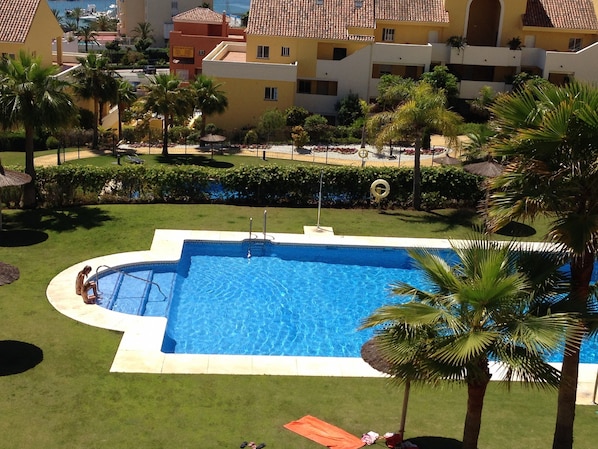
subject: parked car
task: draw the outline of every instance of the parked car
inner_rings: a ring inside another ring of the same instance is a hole
[[[143,72],[146,74],[156,74],[156,67],[152,65],[146,65],[145,67],[144,65]]]

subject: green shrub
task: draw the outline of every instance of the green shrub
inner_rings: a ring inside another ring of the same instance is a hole
[[[128,165],[104,167],[63,165],[51,167],[39,167],[36,180],[38,195],[42,203],[49,207],[60,207],[80,204],[154,202],[177,202],[194,203],[217,202],[232,204],[298,206],[317,205],[320,175],[323,175],[323,204],[328,207],[363,207],[371,204],[370,187],[374,180],[382,178],[389,182],[390,193],[383,203],[384,207],[408,207],[412,198],[412,168],[331,166],[296,165],[288,166],[269,165],[265,166],[245,166],[224,170],[198,166],[158,166]],[[479,186],[483,179],[453,167],[423,167],[422,172],[422,194],[424,207],[428,209],[452,207],[475,207],[483,196]]]
[[[46,140],[46,148],[49,149],[54,150],[60,148],[60,142],[57,138],[53,136],[49,136]]]

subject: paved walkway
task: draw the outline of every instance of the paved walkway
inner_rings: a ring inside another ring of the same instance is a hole
[[[387,166],[404,167],[413,166],[414,156],[409,154],[409,149],[394,147],[391,151],[390,147],[385,147],[380,151],[372,145],[366,145],[367,157],[363,159],[360,145],[341,145],[329,146],[327,151],[322,146],[318,152],[313,146],[308,146],[304,149],[297,151],[290,145],[269,145],[252,148],[246,148],[235,154],[248,157],[288,159],[306,162],[322,163],[334,165],[367,166]],[[456,150],[450,149],[444,137],[436,135],[432,137],[432,145],[435,150],[434,154],[422,154],[421,165],[426,166],[434,165],[434,158],[442,156],[448,151],[451,155],[455,155]],[[169,154],[180,155],[210,154],[209,148],[201,148],[196,145],[176,145],[169,148]],[[65,154],[67,161],[79,158],[88,158],[108,154],[110,151],[93,151],[86,149],[76,152],[69,152]],[[35,158],[35,164],[39,166],[57,165],[57,156],[53,154]],[[129,147],[139,154],[156,154],[161,152],[161,147],[136,146]],[[337,149],[348,149],[355,152],[341,152]]]

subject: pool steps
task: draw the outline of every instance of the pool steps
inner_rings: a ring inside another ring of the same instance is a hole
[[[151,269],[136,271],[131,275],[119,270],[100,276],[98,284],[102,298],[99,304],[104,307],[118,312],[142,316],[156,316],[167,317],[177,273],[170,272],[157,272]],[[160,285],[163,287],[161,292]]]

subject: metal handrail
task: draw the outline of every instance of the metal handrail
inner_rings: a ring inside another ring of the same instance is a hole
[[[102,290],[100,289],[98,272],[100,268],[106,268],[111,271],[118,272],[130,277],[155,285],[160,293],[161,293],[165,300],[167,299],[167,295],[162,291],[160,285],[153,281],[136,276],[125,271],[117,268],[111,267],[107,265],[99,265],[96,269],[96,283],[99,293]]]

